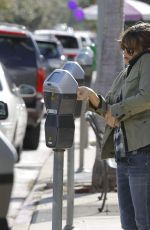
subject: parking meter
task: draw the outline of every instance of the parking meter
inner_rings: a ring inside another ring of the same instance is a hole
[[[72,61],[68,61],[68,63],[67,61],[63,67],[63,69],[69,71],[76,80],[77,81],[79,86],[84,85],[84,78],[85,80],[84,75],[85,74],[83,70],[79,64],[78,62]]]
[[[64,153],[65,149],[69,149],[73,146],[75,125],[74,124],[75,112],[77,101],[77,93],[78,83],[75,78],[79,78],[80,76],[84,77],[84,71],[77,62],[67,62],[63,68],[64,69],[57,69],[50,74],[45,80],[43,86],[44,97],[45,105],[47,111],[47,115],[45,123],[45,135],[46,143],[47,147],[53,148],[54,152],[53,180],[53,198],[52,221],[52,230],[62,230],[62,210],[63,188],[63,169]],[[71,154],[73,158],[73,154],[69,153]]]
[[[44,94],[44,98],[47,114],[45,125],[45,131],[46,145],[51,148],[58,149],[63,149],[72,147],[74,136],[74,123],[75,111],[77,100],[76,101],[77,95],[77,90],[78,84],[73,75],[79,76],[84,74],[83,69],[75,62],[65,64],[64,69],[57,69],[50,74],[46,79],[43,86]]]
[[[85,85],[89,87],[91,83],[92,78],[93,66],[94,54],[91,48],[90,47],[86,47],[82,49],[81,49],[78,55],[76,56],[75,61],[77,61],[82,67],[85,73],[85,79],[84,81]]]
[[[69,61],[64,65],[63,69],[65,69],[69,71],[74,77],[78,83],[79,86],[81,86],[85,84],[85,78],[84,74],[85,75],[84,71],[81,67],[78,62]],[[74,113],[75,118],[79,118],[81,116],[82,106],[82,101],[78,101],[76,102],[75,111],[75,115]],[[80,68],[80,72],[79,70]]]

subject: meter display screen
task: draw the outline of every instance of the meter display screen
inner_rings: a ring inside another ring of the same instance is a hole
[[[61,78],[60,77],[60,73],[58,72],[56,72],[50,76],[47,81],[55,82],[58,83],[59,82]]]

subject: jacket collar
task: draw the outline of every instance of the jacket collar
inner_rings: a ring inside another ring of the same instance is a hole
[[[146,53],[149,53],[150,55],[150,51],[148,50],[146,51],[144,51],[140,53],[140,54],[136,56],[130,61],[129,60],[129,64],[127,70],[127,76],[128,76],[131,70],[134,65],[138,60],[140,57]]]

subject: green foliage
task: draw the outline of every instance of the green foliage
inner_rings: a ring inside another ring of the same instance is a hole
[[[69,17],[69,11],[67,8],[66,0],[57,1],[55,0],[22,0],[24,1],[18,0],[1,0],[0,5],[0,20],[2,21],[16,23],[23,24],[27,26],[28,28],[33,29],[41,27],[49,28],[60,22],[67,22],[67,21]]]
[[[76,22],[76,21],[72,15],[72,12],[67,7],[67,0],[22,0],[0,0],[0,21],[3,22],[7,22],[16,23],[24,25],[31,30],[34,30],[40,28],[50,29],[54,27],[56,24],[65,23],[77,29],[87,29],[96,28],[96,22],[89,22],[85,21],[81,22]],[[81,7],[86,7],[88,2],[88,0],[81,0]],[[80,4],[80,0],[78,3]]]

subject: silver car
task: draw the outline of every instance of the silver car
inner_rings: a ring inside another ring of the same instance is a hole
[[[44,57],[46,69],[47,75],[48,75],[54,70],[60,68],[64,65],[67,60],[66,56],[63,53],[63,47],[60,41],[57,39],[53,37],[54,38],[49,38],[42,35],[34,35],[34,39],[35,39],[41,53]]]
[[[18,162],[20,158],[20,154],[22,150],[23,142],[25,134],[27,123],[27,112],[25,104],[20,94],[20,90],[16,86],[11,80],[9,77],[7,70],[4,65],[0,64],[0,101],[7,103],[8,109],[8,115],[7,119],[3,120],[0,120],[0,129],[13,145],[16,149],[18,154]]]

